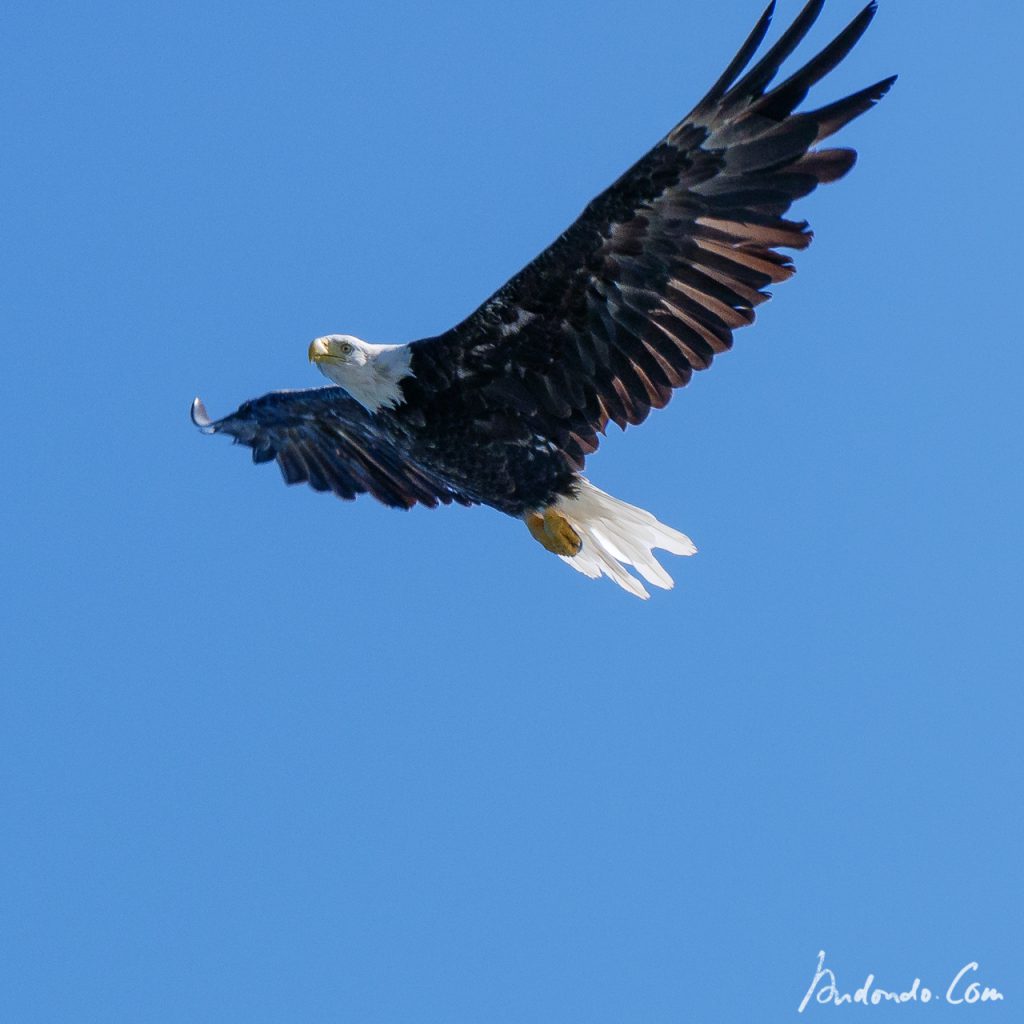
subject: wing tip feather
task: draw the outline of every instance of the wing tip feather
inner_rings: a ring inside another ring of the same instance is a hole
[[[199,396],[195,396],[190,408],[190,418],[192,423],[204,434],[214,434],[217,430],[217,422],[211,419],[204,404]]]

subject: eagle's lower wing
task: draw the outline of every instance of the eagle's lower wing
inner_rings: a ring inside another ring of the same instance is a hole
[[[894,81],[893,77],[816,111],[793,113],[811,88],[849,52],[874,16],[872,2],[830,45],[787,79],[769,90],[772,79],[819,15],[824,0],[812,0],[774,46],[744,74],[767,30],[774,5],[769,7],[732,63],[692,113],[586,209],[567,231],[466,320],[442,336],[413,344],[413,368],[424,383],[517,411],[534,430],[556,440],[580,467],[610,419],[622,427],[643,421],[651,409],[665,406],[674,390],[731,346],[733,330],[754,321],[754,307],[770,297],[764,289],[793,275],[792,261],[777,248],[804,249],[812,239],[807,224],[783,217],[794,200],[846,174],[856,159],[853,150],[812,148],[879,101]]]
[[[213,422],[197,397],[192,408],[192,421],[206,433],[225,433],[251,448],[254,463],[276,461],[287,484],[307,482],[317,491],[331,491],[343,499],[352,499],[359,493],[369,493],[388,506],[409,508],[418,502],[433,508],[440,502],[472,504],[473,500],[427,469],[409,459],[387,432],[386,423],[373,417],[338,386],[303,390],[272,392],[244,404],[232,414]]]

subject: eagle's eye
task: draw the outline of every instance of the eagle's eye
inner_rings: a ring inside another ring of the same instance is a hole
[[[340,344],[339,349],[341,354],[346,356],[351,354],[354,348],[352,344],[348,342],[344,342]]]

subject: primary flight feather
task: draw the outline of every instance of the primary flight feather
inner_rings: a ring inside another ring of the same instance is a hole
[[[309,357],[335,386],[264,394],[223,419],[212,421],[196,398],[191,417],[204,433],[225,433],[252,449],[254,463],[276,461],[287,483],[300,483],[350,499],[367,492],[389,506],[483,504],[524,520],[536,540],[587,576],[607,575],[636,596],[649,596],[642,583],[624,568],[629,564],[650,584],[668,589],[673,582],[652,553],[658,547],[683,556],[696,551],[690,540],[644,511],[601,492],[581,475],[608,424],[638,424],[732,344],[732,331],[753,322],[755,307],[769,298],[766,288],[794,274],[791,258],[777,250],[807,248],[812,237],[806,223],[785,219],[793,201],[848,173],[857,156],[851,149],[816,147],[875,103],[890,89],[895,76],[813,111],[794,112],[812,87],[844,58],[872,20],[876,5],[871,2],[825,49],[776,86],[775,75],[817,19],[825,0],[810,0],[787,31],[753,66],[749,66],[768,30],[775,4],[769,6],[730,65],[689,115],[619,179],[590,203],[572,226],[464,321],[442,335],[402,345],[373,345],[350,335],[328,334],[309,345]]]

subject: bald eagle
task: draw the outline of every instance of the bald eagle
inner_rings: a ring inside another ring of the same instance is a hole
[[[367,492],[388,506],[486,505],[524,521],[536,541],[590,578],[605,574],[629,592],[646,599],[647,591],[626,565],[655,587],[670,588],[673,581],[652,553],[656,547],[684,556],[697,550],[688,538],[642,510],[603,493],[581,474],[609,424],[639,424],[732,343],[733,330],[754,322],[754,308],[771,297],[765,288],[793,276],[792,260],[778,249],[806,249],[812,236],[807,224],[785,218],[793,201],[846,174],[856,161],[854,150],[817,146],[877,102],[892,87],[894,76],[818,109],[795,113],[810,89],[845,57],[871,22],[876,5],[872,2],[821,52],[777,85],[776,74],[819,16],[824,0],[810,0],[783,36],[748,69],[771,24],[772,2],[732,62],[690,114],[585,209],[568,230],[461,323],[439,336],[400,345],[371,344],[349,334],[329,334],[313,340],[307,353],[332,386],[268,393],[213,421],[197,397],[191,419],[206,434],[222,433],[251,448],[254,463],[276,461],[287,484],[304,482],[345,499]]]

